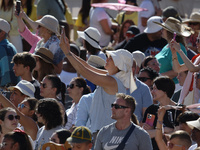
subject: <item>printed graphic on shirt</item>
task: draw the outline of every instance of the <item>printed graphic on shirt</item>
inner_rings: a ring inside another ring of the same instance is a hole
[[[145,56],[150,56],[150,55],[154,56],[160,52],[161,50],[161,48],[152,47],[148,47],[145,52]]]
[[[113,136],[110,141],[105,144],[104,147],[105,150],[112,150],[117,148],[118,146],[122,141],[124,137],[118,136]]]

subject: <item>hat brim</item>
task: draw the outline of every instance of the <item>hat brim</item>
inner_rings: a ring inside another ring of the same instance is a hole
[[[183,22],[183,23],[196,22],[200,23],[200,20],[194,19],[188,19],[184,21]]]
[[[149,34],[158,32],[159,31],[163,28],[161,27],[156,30],[151,30],[147,27],[144,31],[144,33],[149,33]]]
[[[42,23],[41,20],[36,20],[35,22],[42,26],[42,27],[46,28],[54,33],[58,36],[60,36],[60,34],[57,30],[56,32],[54,31],[50,28],[45,26],[46,25]]]
[[[35,96],[31,94],[26,92],[27,91],[23,91],[20,87],[16,86],[12,86],[7,88],[12,91],[15,89],[19,89],[18,90],[25,95],[30,96],[28,97],[33,97]]]
[[[78,35],[85,40],[91,45],[96,48],[101,49],[100,45],[89,37],[83,32],[81,31],[77,31]]]
[[[89,142],[87,141],[91,142],[91,141],[83,139],[81,139],[73,137],[69,137],[68,139],[67,137],[67,141],[71,143],[80,143]]]
[[[176,32],[177,35],[187,37],[191,35],[191,33],[186,31],[182,32],[180,32],[171,28],[171,27],[164,23],[162,23],[154,22],[154,23],[159,25],[163,27],[165,29],[172,33]]]
[[[199,118],[198,120],[192,121],[188,121],[186,122],[188,126],[189,126],[193,129],[194,128],[198,128],[196,129],[200,130],[200,125]]]
[[[46,58],[39,56],[41,55],[34,54],[32,55],[40,58],[46,62],[47,63],[49,63],[53,65],[55,63],[53,61],[45,59]]]

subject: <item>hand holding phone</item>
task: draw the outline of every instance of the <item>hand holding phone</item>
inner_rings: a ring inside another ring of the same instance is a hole
[[[154,121],[155,119],[155,115],[151,114],[148,113],[146,119],[145,123],[151,126],[153,126]]]
[[[19,16],[20,11],[21,9],[20,10],[21,6],[21,1],[18,0],[16,3],[16,7],[17,15]]]

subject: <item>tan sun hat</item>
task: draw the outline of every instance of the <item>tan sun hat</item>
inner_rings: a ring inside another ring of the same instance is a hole
[[[99,68],[104,67],[106,63],[105,60],[100,57],[95,55],[91,55],[87,61],[87,63],[97,68]]]
[[[55,64],[53,62],[53,57],[54,57],[53,53],[49,50],[45,48],[40,48],[39,50],[35,52],[34,56],[35,56],[39,57],[47,63]]]
[[[172,17],[169,17],[164,23],[154,22],[154,23],[159,25],[161,26],[165,29],[172,33],[176,32],[177,35],[187,37],[191,35],[191,32],[187,31],[185,27],[182,25],[181,26],[181,22],[179,20]]]
[[[184,23],[195,22],[199,22],[200,24],[200,13],[198,12],[193,12],[190,16],[190,18],[182,22]]]
[[[41,18],[42,19],[36,20],[36,24],[37,23],[42,26],[46,28],[54,33],[59,36],[60,34],[58,31],[59,25],[58,21],[54,16],[50,15],[46,15]]]

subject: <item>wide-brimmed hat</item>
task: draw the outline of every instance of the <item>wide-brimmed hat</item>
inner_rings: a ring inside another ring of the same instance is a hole
[[[185,123],[193,129],[194,128],[195,128],[199,130],[200,130],[200,118],[194,121],[188,121]]]
[[[42,26],[46,28],[51,31],[57,35],[61,35],[60,34],[58,31],[59,25],[58,21],[54,16],[50,15],[46,15],[41,18],[42,19],[36,20],[36,24],[37,23]]]
[[[190,18],[182,22],[184,23],[195,22],[199,22],[200,24],[200,13],[198,12],[193,12],[190,16]]]
[[[163,23],[154,22],[154,23],[159,25],[165,29],[172,33],[176,32],[177,35],[187,37],[191,35],[191,32],[187,31],[185,27],[182,25],[181,26],[181,22],[179,20],[172,17],[170,17]]]
[[[87,63],[97,68],[99,68],[104,67],[106,63],[105,60],[98,56],[94,55],[90,55],[89,60],[88,58]]]
[[[168,6],[170,7],[166,7],[163,11],[162,15],[163,19],[166,18],[173,17],[177,19],[181,22],[182,22],[182,20],[178,12],[173,6]]]
[[[78,35],[85,40],[91,45],[96,48],[101,49],[100,45],[99,44],[99,40],[100,42],[101,35],[97,29],[93,27],[89,27],[84,31],[77,31]]]
[[[146,33],[155,33],[161,30],[163,28],[158,25],[155,25],[154,22],[163,23],[163,21],[161,17],[159,16],[154,16],[150,18],[149,18],[147,22],[147,26],[145,30],[143,31]]]
[[[22,93],[25,95],[29,96],[30,97],[34,97],[35,89],[34,85],[28,81],[24,80],[22,80],[15,86],[8,87],[9,90],[12,90],[17,89]]]
[[[79,127],[78,127],[74,130],[69,138],[67,138],[67,141],[71,143],[80,143],[89,142],[87,141],[91,142],[92,141],[92,137],[91,132],[87,127],[81,126]]]
[[[39,50],[35,52],[34,56],[35,56],[39,57],[47,63],[49,63],[54,64],[53,59],[54,56],[52,52],[49,50],[45,48],[40,48]]]
[[[7,33],[10,31],[10,24],[5,20],[0,18],[0,29]]]

